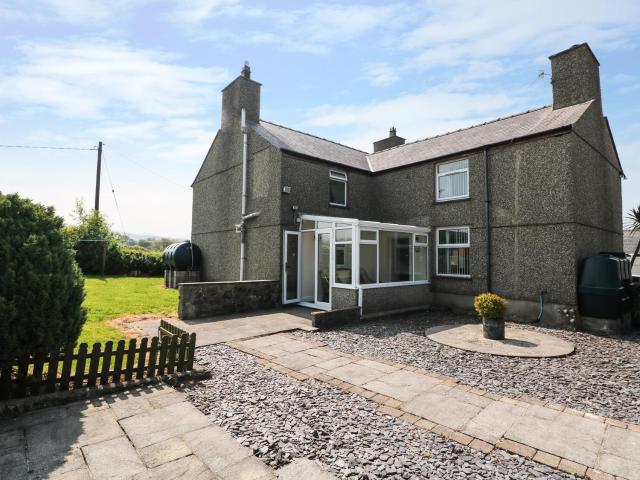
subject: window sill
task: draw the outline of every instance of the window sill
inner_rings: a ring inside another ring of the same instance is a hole
[[[383,288],[400,287],[416,285],[428,285],[431,283],[428,279],[423,281],[417,281],[395,282],[380,283],[364,284],[360,284],[358,288],[364,289]]]
[[[467,280],[472,280],[472,276],[468,275],[452,275],[440,274],[436,274],[436,278],[448,279]]]
[[[334,207],[342,208],[344,209],[348,209],[348,206],[346,205],[331,203],[330,201],[329,206]]]
[[[466,201],[470,200],[470,196],[465,196],[467,197],[462,197],[447,199],[436,199],[434,203],[435,205],[440,204],[442,204],[454,202],[459,202]]]

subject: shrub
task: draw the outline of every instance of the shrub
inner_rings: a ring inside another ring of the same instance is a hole
[[[474,304],[475,309],[480,316],[487,318],[502,318],[506,309],[507,301],[498,295],[491,293],[484,293],[475,297]]]
[[[0,350],[0,364],[26,353],[53,351],[77,340],[87,314],[81,306],[84,298],[84,282],[80,271],[74,259],[74,252],[63,231],[63,219],[55,215],[53,207],[46,207],[14,195],[4,195],[0,192],[0,337],[2,344]]]

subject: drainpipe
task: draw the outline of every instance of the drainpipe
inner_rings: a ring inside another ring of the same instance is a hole
[[[246,231],[245,223],[247,192],[247,156],[248,136],[246,122],[246,112],[244,108],[241,109],[241,127],[243,138],[242,163],[242,187],[241,210],[241,216],[240,233],[241,237],[240,252],[240,281],[245,280],[245,253]]]
[[[491,292],[492,288],[491,275],[492,277],[491,262],[491,235],[490,212],[490,203],[489,180],[489,170],[487,149],[485,146],[483,153],[485,172],[485,210],[486,232],[486,266],[487,264],[486,272],[487,278],[486,283],[488,292]]]

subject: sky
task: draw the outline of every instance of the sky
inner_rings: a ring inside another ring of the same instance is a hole
[[[253,79],[262,83],[261,118],[367,150],[394,126],[402,137],[412,141],[552,103],[548,56],[580,42],[588,42],[599,59],[605,113],[609,118],[627,179],[623,181],[623,210],[640,205],[640,4],[637,0],[463,1],[334,2],[328,1],[193,0],[167,1],[141,0],[0,0],[0,145],[50,146],[89,149],[104,141],[100,207],[115,230],[125,233],[189,238],[191,227],[191,184],[220,124],[220,90],[238,75],[245,60],[250,63]],[[57,213],[69,221],[77,199],[93,207],[96,166],[96,150],[21,149],[0,147],[0,192],[17,193],[56,208]]]

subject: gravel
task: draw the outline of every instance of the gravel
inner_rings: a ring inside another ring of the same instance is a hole
[[[437,325],[477,322],[476,317],[442,312],[429,312],[389,318],[349,325],[337,330],[318,332],[296,332],[296,334],[309,339],[324,341],[329,346],[338,350],[391,360],[451,376],[466,384],[511,397],[523,395],[543,399],[588,412],[636,424],[640,424],[640,332],[621,337],[606,337],[580,332],[547,329],[533,326],[509,324],[516,328],[531,329],[560,337],[577,345],[575,353],[566,357],[534,359],[503,357],[465,351],[442,345],[425,338],[425,330]]]
[[[302,457],[316,460],[337,477],[345,479],[450,479],[454,478],[475,479],[568,479],[574,477],[518,456],[498,450],[487,455],[412,426],[393,417],[377,415],[372,402],[353,394],[348,394],[332,386],[314,381],[302,383],[261,366],[251,356],[222,345],[197,348],[196,361],[212,372],[212,379],[184,387],[188,398],[216,423],[224,427],[243,445],[251,448],[257,457],[276,468]]]

